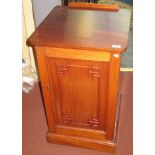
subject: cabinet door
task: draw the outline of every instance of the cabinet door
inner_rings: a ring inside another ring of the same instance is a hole
[[[47,58],[49,77],[51,85],[53,90],[54,98],[54,104],[55,108],[54,110],[55,120],[57,125],[61,125],[75,127],[94,129],[105,131],[106,117],[107,89],[108,63],[100,62],[85,61],[75,60],[71,60],[60,58]]]

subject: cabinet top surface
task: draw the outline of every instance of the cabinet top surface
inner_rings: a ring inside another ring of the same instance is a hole
[[[88,10],[70,9],[67,7],[56,6],[49,14],[44,20],[30,37],[28,40],[28,44],[32,46],[43,46],[54,47],[67,48],[95,50],[106,51],[104,50],[111,51],[121,51],[119,52],[125,51],[127,47],[129,27],[130,25],[130,18],[131,10],[121,9],[117,12],[104,11]]]

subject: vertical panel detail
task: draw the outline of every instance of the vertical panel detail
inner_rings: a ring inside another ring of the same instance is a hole
[[[41,80],[42,90],[43,90],[44,102],[46,111],[47,119],[49,130],[50,131],[55,132],[55,119],[54,112],[53,112],[55,108],[54,109],[53,102],[54,104],[52,89],[50,88],[52,88],[50,84],[48,71],[47,70],[47,63],[46,58],[44,54],[44,48],[39,47],[35,47],[36,54],[38,65],[39,71],[39,75]]]
[[[103,72],[107,72],[107,66],[101,63],[91,62],[84,62],[76,60],[69,60],[57,58],[47,58],[48,60],[49,71],[52,83],[53,83],[55,103],[57,119],[58,120],[57,125],[66,125],[68,126],[98,129],[104,130],[105,124],[105,116],[104,112],[106,107],[106,98],[105,93],[107,80],[106,75],[103,79]]]
[[[107,138],[108,140],[112,140],[114,139],[114,135],[115,121],[117,105],[118,89],[119,78],[120,68],[120,53],[114,52],[116,53],[112,52],[111,51],[111,56],[109,72],[109,80],[108,85],[109,83],[108,90],[108,94],[107,113],[106,126]]]

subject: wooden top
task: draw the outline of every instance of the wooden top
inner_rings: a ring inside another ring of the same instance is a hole
[[[122,52],[122,51],[126,50],[128,41],[128,34],[130,22],[130,18],[131,10],[121,9],[117,12],[104,11],[94,10],[87,10],[71,9],[67,7],[56,6],[49,14],[45,19],[30,37],[28,40],[28,44],[32,46],[40,46],[57,47],[66,48],[79,49],[83,49],[105,51],[118,51]]]
[[[101,4],[93,3],[89,3],[77,2],[79,3],[75,2],[69,2],[68,5],[69,8],[83,9],[100,10],[114,11],[118,11],[119,9],[119,5],[115,4]]]

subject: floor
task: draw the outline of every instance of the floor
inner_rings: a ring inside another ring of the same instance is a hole
[[[109,153],[96,151],[92,150],[62,145],[52,144],[46,142],[46,138],[47,126],[46,120],[45,113],[41,96],[40,90],[38,84],[36,84],[30,93],[23,93],[22,119],[23,121],[23,144],[22,142],[23,148],[23,155],[114,155]],[[120,93],[122,94],[121,109],[119,127],[118,131],[117,144],[117,149],[115,155],[133,155],[132,150],[132,117],[133,113],[132,109],[133,105],[132,105],[133,77],[133,73],[131,72],[121,72],[120,83]]]

